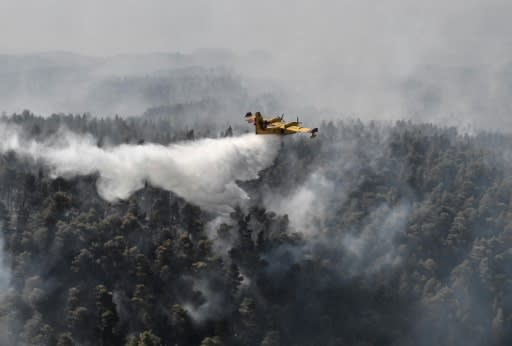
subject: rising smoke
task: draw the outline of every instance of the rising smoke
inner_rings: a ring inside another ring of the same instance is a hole
[[[256,179],[260,171],[272,163],[276,154],[278,141],[274,138],[263,137],[250,134],[234,137],[215,139],[204,139],[173,144],[166,146],[154,144],[135,145],[127,144],[103,148],[97,146],[97,142],[91,135],[79,135],[63,130],[56,135],[42,142],[25,139],[18,128],[0,123],[0,153],[12,151],[21,157],[34,160],[42,163],[50,168],[52,175],[68,178],[80,175],[98,174],[97,189],[100,196],[108,201],[128,198],[132,193],[144,187],[145,183],[171,191],[209,211],[224,213],[229,212],[234,205],[242,203],[249,198],[245,191],[236,184],[237,180],[242,181]]]
[[[392,204],[386,202],[381,204],[365,216],[363,225],[344,224],[335,218],[340,214],[331,206],[349,204],[354,188],[364,183],[360,178],[369,172],[381,172],[386,163],[382,159],[389,156],[389,146],[390,128],[383,123],[378,123],[362,137],[356,136],[352,133],[347,133],[331,142],[323,142],[314,160],[322,161],[322,165],[312,162],[306,168],[307,175],[304,180],[288,191],[271,190],[264,192],[264,205],[279,214],[289,216],[290,225],[293,230],[300,233],[305,241],[302,255],[294,252],[294,257],[299,258],[305,254],[321,258],[327,251],[335,254],[331,260],[336,261],[343,272],[340,276],[350,277],[360,275],[373,276],[398,265],[401,261],[395,238],[405,233],[407,220],[410,216],[413,200],[404,199]],[[293,152],[286,152],[287,156],[293,157]],[[278,255],[283,250],[279,248]]]

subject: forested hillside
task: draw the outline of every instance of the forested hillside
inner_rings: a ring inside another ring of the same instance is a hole
[[[321,124],[318,139],[297,136],[283,139],[274,163],[255,180],[238,183],[251,196],[248,204],[235,207],[230,214],[222,215],[200,209],[174,193],[147,185],[126,200],[108,203],[98,196],[95,175],[66,179],[52,176],[43,164],[18,157],[13,151],[0,156],[0,217],[2,221],[3,254],[2,281],[6,283],[0,299],[1,345],[259,345],[509,345],[512,341],[512,177],[509,163],[511,138],[490,133],[468,136],[454,129],[406,122],[380,123],[350,120]],[[101,146],[128,143],[169,143],[207,137],[233,136],[233,129],[180,127],[167,115],[188,112],[173,107],[148,111],[143,117],[98,119],[87,115],[55,115],[43,119],[28,112],[6,117],[1,121],[20,125],[32,139],[43,140],[64,127],[73,132],[92,134]]]

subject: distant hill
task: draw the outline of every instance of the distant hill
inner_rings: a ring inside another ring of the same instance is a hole
[[[87,112],[104,116],[111,116],[118,114],[128,116],[139,115],[149,108],[214,99],[220,104],[227,106],[236,106],[237,113],[243,112],[259,97],[259,93],[247,94],[247,85],[236,71],[237,58],[225,50],[199,50],[191,54],[177,54],[158,53],[131,55],[120,55],[102,58],[90,57],[64,52],[51,52],[26,55],[0,55],[0,110],[9,113],[27,108],[38,113],[48,115],[52,113],[80,113]],[[232,107],[222,109],[230,112]]]

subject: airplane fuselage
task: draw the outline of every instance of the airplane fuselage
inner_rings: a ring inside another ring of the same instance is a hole
[[[249,122],[253,122],[255,126],[255,133],[259,135],[287,135],[294,134],[299,132],[306,133],[310,133],[311,137],[315,137],[316,133],[319,132],[317,128],[312,129],[301,127],[299,121],[293,121],[285,123],[283,121],[283,117],[276,117],[268,119],[263,118],[260,112],[256,112],[256,113],[253,117],[250,112],[246,114],[246,118]]]

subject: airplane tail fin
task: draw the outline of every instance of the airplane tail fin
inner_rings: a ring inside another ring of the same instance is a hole
[[[266,125],[260,112],[256,112],[254,115],[250,112],[247,112],[245,116],[246,121],[255,125],[255,132],[256,134],[263,133],[264,130]]]
[[[255,133],[258,134],[263,133],[265,129],[266,125],[264,120],[260,112],[256,112],[255,115],[254,124],[255,122]]]

